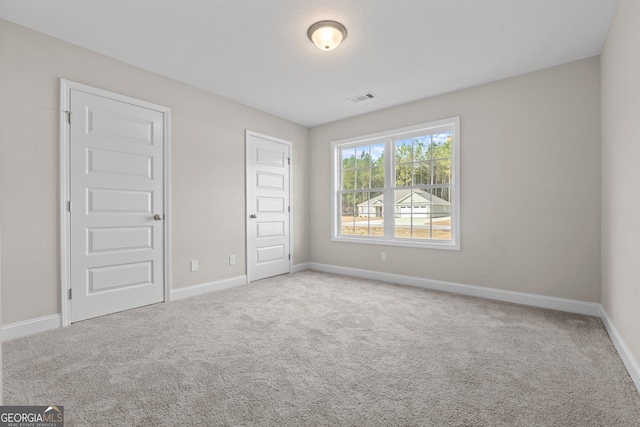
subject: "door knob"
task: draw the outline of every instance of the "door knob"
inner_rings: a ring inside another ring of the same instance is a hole
[[[249,217],[253,219],[256,219],[257,218],[257,214],[250,214],[250,215]]]
[[[153,219],[157,221],[162,220],[164,219],[164,215],[158,214],[154,214]]]

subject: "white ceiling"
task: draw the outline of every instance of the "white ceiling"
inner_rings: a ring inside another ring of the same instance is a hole
[[[617,4],[618,0],[0,0],[0,17],[72,43],[310,127],[492,81],[600,54]],[[336,20],[347,26],[348,36],[341,46],[330,52],[320,51],[307,39],[306,31],[312,23],[326,19]],[[380,98],[356,104],[346,99],[370,91]]]

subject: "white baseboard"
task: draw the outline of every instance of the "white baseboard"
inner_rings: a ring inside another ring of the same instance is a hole
[[[26,336],[59,328],[61,327],[61,314],[52,315],[15,323],[9,324],[2,327],[2,340],[3,342]]]
[[[604,307],[601,307],[601,319],[616,349],[636,386],[640,393],[640,363],[635,358],[618,332]]]
[[[437,280],[380,272],[316,263],[308,263],[310,269],[326,272],[383,281],[399,284],[453,293],[490,299],[562,311],[599,317],[601,304],[568,299],[504,290]]]
[[[3,342],[59,328],[62,326],[61,314],[52,315],[15,323],[2,326],[1,330]],[[210,292],[242,285],[247,283],[246,276],[239,276],[234,278],[171,290],[171,301],[177,300]]]
[[[292,265],[291,268],[291,273],[295,273],[306,270],[312,269],[311,264],[313,263],[302,263],[300,264]]]
[[[211,292],[247,284],[247,275],[230,278],[208,283],[195,285],[182,288],[172,289],[170,293],[170,301],[174,301]]]

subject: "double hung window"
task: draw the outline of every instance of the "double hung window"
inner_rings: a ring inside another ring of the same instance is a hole
[[[333,240],[342,241],[450,249],[459,249],[459,117],[335,142],[332,145],[333,155],[333,202],[332,207],[333,229]]]

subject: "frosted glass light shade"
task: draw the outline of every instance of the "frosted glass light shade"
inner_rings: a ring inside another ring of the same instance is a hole
[[[320,50],[330,50],[334,49],[346,38],[347,32],[345,27],[341,24],[335,21],[321,21],[314,24],[308,29],[308,37]]]

